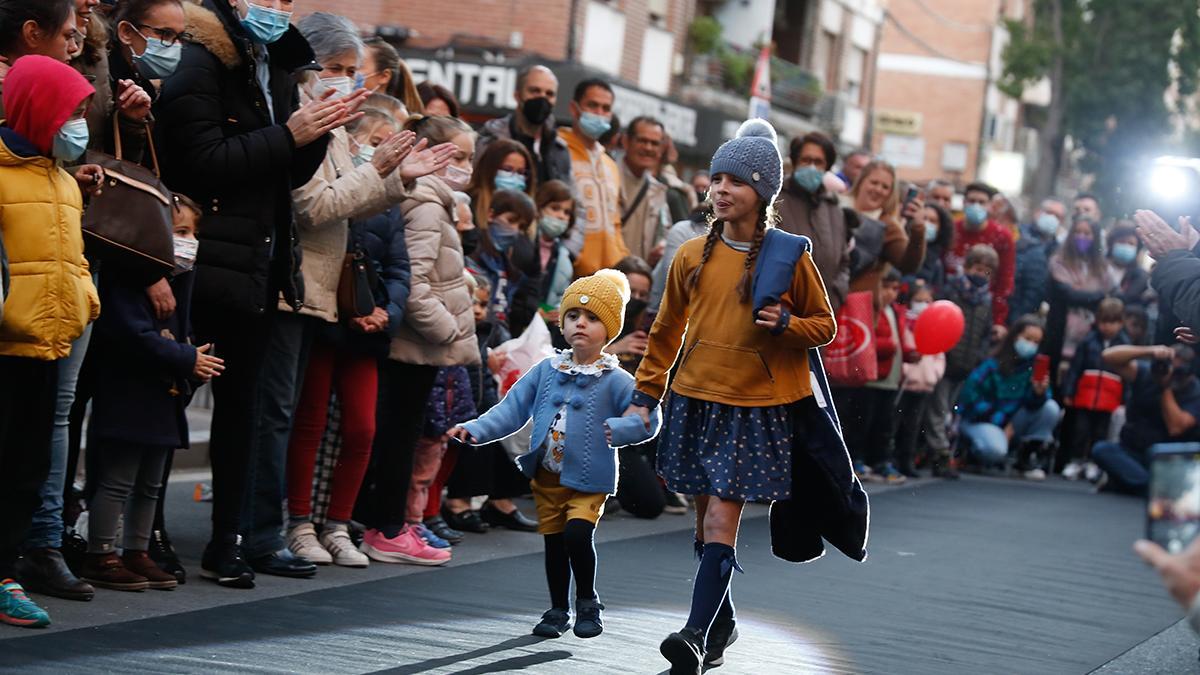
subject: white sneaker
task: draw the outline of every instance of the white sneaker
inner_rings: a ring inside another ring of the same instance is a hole
[[[333,526],[322,534],[321,543],[331,556],[334,564],[348,567],[365,568],[370,564],[368,556],[356,549],[345,526],[342,526]]]
[[[1071,461],[1062,470],[1061,474],[1064,479],[1073,481],[1078,479],[1084,470],[1084,466],[1079,462],[1075,461]]]
[[[1092,483],[1099,481],[1104,472],[1093,462],[1087,462],[1084,467],[1084,475],[1086,480]]]
[[[294,554],[319,565],[327,565],[332,563],[333,559],[329,552],[323,548],[318,540],[312,523],[305,523],[291,529],[287,536],[287,548]]]
[[[1040,468],[1037,468],[1023,472],[1024,478],[1035,481],[1041,481],[1046,479],[1046,472]]]

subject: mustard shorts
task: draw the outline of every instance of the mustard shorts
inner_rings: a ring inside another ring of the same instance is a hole
[[[530,483],[535,502],[538,519],[538,533],[544,535],[557,534],[564,532],[568,519],[581,519],[596,524],[601,517],[608,494],[601,493],[585,493],[561,485],[559,475],[539,467],[535,477]]]

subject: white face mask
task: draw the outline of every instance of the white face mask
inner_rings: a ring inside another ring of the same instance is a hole
[[[197,254],[199,242],[195,238],[176,236],[173,237],[174,246],[175,272],[177,274],[193,270]]]
[[[351,78],[344,76],[319,79],[317,97],[324,95],[327,91],[332,90],[335,92],[333,98],[342,98],[352,93],[354,89],[354,82]]]

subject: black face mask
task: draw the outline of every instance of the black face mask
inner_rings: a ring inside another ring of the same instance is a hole
[[[479,245],[480,237],[480,232],[478,228],[473,228],[470,230],[460,232],[460,237],[462,245],[464,256],[470,256],[476,251]]]
[[[521,112],[524,118],[533,125],[537,126],[542,124],[548,119],[552,112],[553,106],[547,98],[541,97],[526,100],[522,105]]]

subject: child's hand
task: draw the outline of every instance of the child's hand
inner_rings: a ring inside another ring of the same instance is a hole
[[[769,329],[775,329],[778,325],[782,312],[782,305],[777,303],[773,305],[769,305],[759,310],[755,323],[759,326]]]
[[[509,358],[505,352],[492,350],[488,354],[488,369],[494,374],[499,374]]]
[[[991,337],[996,343],[1003,341],[1007,334],[1007,328],[1001,324],[992,325],[991,332]]]
[[[210,356],[207,352],[211,350],[212,344],[206,344],[196,349],[196,359],[193,371],[193,375],[201,381],[206,382],[210,381],[214,377],[219,376],[225,368],[223,359],[214,356]]]
[[[94,164],[85,164],[75,168],[73,175],[79,185],[81,191],[86,194],[94,196],[101,194],[103,185],[104,170],[101,166]]]
[[[445,433],[448,438],[452,438],[464,443],[475,443],[476,439],[462,426],[455,426]]]
[[[643,422],[648,433],[651,428],[650,409],[646,407],[632,404],[622,413],[622,417],[635,416],[640,418]]]

